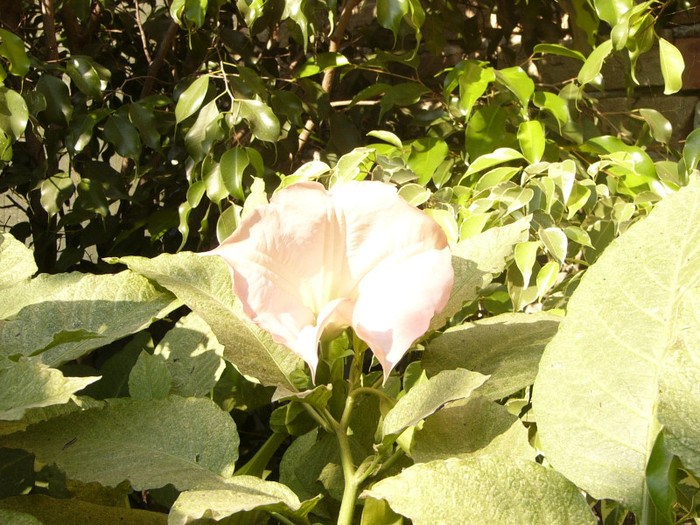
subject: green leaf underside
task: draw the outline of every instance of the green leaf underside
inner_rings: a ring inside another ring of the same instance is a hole
[[[488,377],[465,369],[443,371],[426,382],[417,385],[401,398],[385,417],[382,428],[382,432],[384,436],[399,434],[408,427],[416,425],[420,420],[425,418],[437,411],[448,402],[469,397],[475,389],[482,385]]]
[[[97,482],[105,486],[116,486],[127,479],[135,490],[162,487],[169,483],[181,490],[197,488],[226,488],[226,479],[232,475],[235,462],[238,458],[239,439],[234,421],[210,400],[189,398],[172,397],[164,400],[109,400],[105,407],[66,414],[32,426],[25,431],[0,438],[0,446],[29,450],[43,463],[55,463],[70,478],[85,482]]]
[[[491,376],[485,384],[477,390],[479,394],[490,399],[501,399],[532,384],[536,377],[539,361],[546,345],[556,333],[561,317],[542,312],[533,314],[515,313],[507,313],[449,329],[429,343],[423,355],[422,364],[429,376],[435,375],[441,370],[463,368]]]
[[[0,317],[14,316],[2,326],[0,334],[0,356],[41,354],[41,360],[48,365],[55,366],[80,357],[93,349],[139,331],[150,325],[153,320],[163,317],[181,305],[171,293],[155,287],[149,280],[133,272],[125,271],[114,275],[64,274],[50,276],[42,275],[27,283],[23,283],[7,291],[15,298],[9,305],[0,306]]]
[[[231,483],[232,487],[228,489],[192,491],[183,492],[174,503],[169,515],[169,525],[185,525],[196,519],[207,517],[218,521],[226,517],[237,513],[257,509],[280,512],[295,511],[301,507],[301,503],[295,493],[286,486],[279,483],[264,480],[251,476],[237,476]]]
[[[453,457],[464,457],[488,455],[496,455],[518,457],[534,460],[536,451],[528,443],[528,432],[517,417],[509,413],[505,407],[480,396],[475,396],[463,401],[458,401],[440,410],[426,419],[421,429],[415,433],[411,450],[411,457],[418,463]]]
[[[685,411],[691,412],[697,408],[697,393],[689,388],[687,377],[696,373],[699,358],[697,306],[700,289],[700,185],[696,179],[692,185],[664,199],[647,218],[637,223],[609,246],[596,263],[586,273],[569,303],[567,317],[544,353],[535,385],[533,403],[543,450],[554,467],[596,498],[615,499],[638,513],[644,506],[646,464],[659,429],[655,414],[657,403],[661,419],[671,421]],[[680,459],[697,457],[698,442],[696,437],[690,451]],[[685,360],[695,368],[680,369],[678,359]],[[688,429],[686,419],[677,429]],[[666,390],[671,382],[676,386]]]
[[[201,256],[186,251],[175,255],[165,254],[152,259],[137,257],[126,257],[118,260],[172,292],[204,320],[209,325],[219,341],[225,348],[224,357],[235,365],[242,374],[256,379],[265,385],[281,387],[290,391],[296,391],[291,378],[292,373],[304,364],[287,348],[274,342],[269,334],[256,326],[248,320],[239,301],[233,294],[230,272],[226,264],[221,258],[213,256]]]
[[[415,525],[452,525],[458,523],[486,523],[490,524],[521,523],[531,525],[594,525],[596,521],[584,498],[576,487],[555,471],[549,470],[536,463],[517,458],[486,456],[472,458],[454,458],[415,465],[406,469],[399,475],[382,480],[364,492],[362,496],[386,500],[393,510],[411,519]]]

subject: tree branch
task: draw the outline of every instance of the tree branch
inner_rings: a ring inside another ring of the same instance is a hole
[[[179,29],[178,24],[172,20],[164,38],[161,42],[156,55],[149,67],[148,73],[148,77],[142,89],[140,98],[144,98],[152,92],[154,83],[158,73],[172,44]]]
[[[135,8],[135,17],[140,36],[145,57],[150,65],[153,62],[148,49],[147,39],[140,19],[140,8],[138,0],[134,0]]]
[[[335,29],[330,37],[329,48],[329,52],[338,52],[346,30],[352,15],[352,10],[363,0],[347,0]],[[300,133],[298,139],[298,144],[297,157],[301,154],[307,143],[309,138],[315,127],[315,123],[311,117],[304,123],[304,127]],[[323,76],[321,85],[324,92],[330,94],[336,76],[336,72],[335,68],[330,68],[325,71]]]
[[[41,0],[41,7],[42,17],[44,24],[44,32],[48,50],[48,57],[49,61],[58,61],[59,59],[55,23],[55,11],[54,0]]]

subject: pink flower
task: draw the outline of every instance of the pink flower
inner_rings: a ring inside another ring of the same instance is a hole
[[[318,343],[322,336],[335,336],[348,325],[368,345],[382,366],[385,378],[415,341],[425,333],[434,314],[441,311],[449,297],[453,281],[451,257],[445,234],[434,220],[401,198],[394,187],[380,182],[353,182],[335,186],[329,193],[319,182],[298,183],[279,191],[266,206],[259,207],[242,221],[237,230],[217,248],[207,253],[223,257],[232,270],[234,291],[248,316],[278,342],[286,346],[307,363],[314,375],[318,362]]]

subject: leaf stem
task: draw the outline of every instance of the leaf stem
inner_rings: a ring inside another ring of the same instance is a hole
[[[250,460],[242,467],[235,472],[234,475],[249,475],[258,477],[262,476],[264,470],[272,456],[287,437],[286,434],[274,432]]]
[[[360,394],[362,393],[374,395],[388,402],[393,407],[398,401],[384,392],[376,388],[370,387],[359,387],[353,390],[353,394]]]

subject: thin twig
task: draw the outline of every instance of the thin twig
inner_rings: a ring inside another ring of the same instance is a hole
[[[140,98],[144,98],[151,93],[155,79],[175,38],[179,29],[178,25],[175,21],[171,21],[170,25],[163,40],[161,42],[155,57],[151,63],[147,74],[148,78],[142,89]]]
[[[135,8],[135,16],[137,25],[142,43],[144,54],[149,64],[149,65],[153,62],[148,49],[147,39],[140,18],[140,8],[138,0],[134,0]]]
[[[329,52],[337,52],[339,49],[351,17],[353,9],[363,0],[347,0],[335,29],[330,37],[329,48]],[[298,145],[297,156],[301,154],[307,143],[309,138],[315,127],[315,123],[311,117],[306,122],[298,138]],[[330,94],[335,79],[336,73],[335,68],[330,68],[325,71],[323,76],[321,85],[324,92]]]

